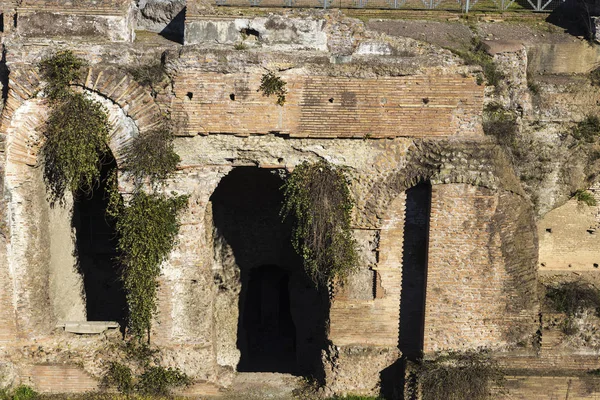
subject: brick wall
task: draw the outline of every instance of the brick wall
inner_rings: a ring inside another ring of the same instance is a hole
[[[257,91],[264,70],[248,73],[223,74],[198,72],[188,70],[179,73],[175,87],[177,101],[174,105],[174,120],[187,122],[187,127],[181,134],[229,133],[238,135],[261,134],[280,132],[295,137],[391,137],[402,136],[425,137],[481,135],[479,116],[482,107],[483,87],[476,85],[472,79],[454,75],[422,75],[399,77],[385,77],[364,79],[326,76],[308,76],[286,73],[280,75],[287,84],[286,104],[282,107],[277,105],[275,96],[265,97]]]
[[[98,390],[98,381],[85,372],[79,367],[73,365],[59,364],[50,364],[46,365],[32,365],[24,367],[20,374],[20,379],[22,384],[29,385],[39,392],[70,393],[78,393]]]
[[[531,290],[531,279],[520,281],[516,276],[535,276],[535,265],[527,264],[520,266],[524,271],[514,271],[515,267],[503,246],[510,244],[502,229],[515,229],[507,223],[498,223],[498,212],[506,212],[505,205],[509,200],[498,195],[489,189],[460,184],[433,185],[432,198],[426,304],[424,351],[429,352],[445,349],[464,349],[482,346],[498,346],[515,336],[535,333],[535,291]],[[531,297],[520,303],[515,300],[521,296]],[[516,249],[512,250],[526,253],[531,250]],[[507,219],[520,217],[509,213]],[[509,331],[514,323],[519,326],[511,328],[517,332]]]

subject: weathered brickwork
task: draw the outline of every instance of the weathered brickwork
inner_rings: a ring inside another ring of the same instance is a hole
[[[186,133],[191,134],[228,133],[240,135],[263,134],[274,132],[288,134],[292,137],[320,137],[377,138],[403,136],[420,137],[443,136],[470,136],[482,134],[478,127],[476,110],[481,109],[483,96],[482,88],[474,83],[472,79],[459,76],[437,75],[364,79],[324,76],[303,76],[296,73],[282,73],[281,77],[287,84],[286,103],[282,106],[277,106],[275,96],[265,97],[258,91],[262,72],[238,74],[199,73],[192,71],[180,73],[174,94],[183,101],[174,109],[175,119],[185,119],[187,123]]]
[[[520,287],[510,287],[511,276],[504,259],[502,234],[501,230],[493,229],[494,217],[504,198],[498,196],[488,189],[459,184],[455,185],[437,185],[433,187],[432,197],[426,303],[424,351],[428,353],[451,349],[466,349],[476,347],[496,347],[507,342],[507,330],[511,316],[506,314],[508,301]],[[536,311],[528,304],[522,304],[516,313],[522,312],[530,321],[530,330],[525,329],[523,334],[531,334],[534,327]]]

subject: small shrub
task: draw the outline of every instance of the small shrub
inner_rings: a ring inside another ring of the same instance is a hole
[[[580,189],[576,191],[573,195],[574,198],[580,203],[582,203],[588,206],[596,206],[597,202],[593,194],[585,190]]]
[[[498,142],[511,148],[514,147],[514,143],[518,128],[516,117],[513,113],[505,109],[499,103],[490,103],[484,108],[483,117],[483,129],[485,134],[491,136],[495,137]]]
[[[483,43],[479,37],[476,36],[472,39],[471,46],[468,50],[462,50],[450,49],[452,51],[463,59],[467,65],[478,65],[482,68],[483,74],[489,85],[497,86],[502,79],[504,79],[504,74],[499,71],[498,70],[492,58],[484,49]],[[478,84],[484,83],[478,78]]]
[[[316,284],[325,286],[333,278],[339,278],[343,281],[346,276],[357,267],[357,258],[356,243],[352,236],[351,223],[351,213],[354,203],[351,197],[347,179],[343,171],[324,161],[312,164],[305,162],[295,168],[284,184],[284,202],[281,213],[283,217],[294,216],[293,239],[293,247],[303,258],[306,271]]]
[[[165,70],[164,65],[160,62],[156,62],[148,64],[135,66],[128,69],[128,71],[136,82],[143,86],[150,88],[153,96],[156,96],[157,92],[157,87],[162,83],[168,80],[169,78]]]
[[[105,108],[82,93],[72,93],[63,97],[61,102],[51,109],[50,115],[44,127],[43,133],[46,139],[42,147],[41,152],[44,168],[44,178],[51,195],[52,201],[61,201],[67,189],[74,193],[80,190],[89,194],[100,177],[104,156],[109,150],[107,144],[109,132],[109,124]]]
[[[545,302],[549,308],[556,312],[564,313],[570,317],[587,309],[591,309],[595,310],[597,314],[600,310],[600,291],[588,283],[581,280],[562,283],[556,286],[546,287]]]
[[[240,42],[235,44],[234,49],[239,51],[246,50],[248,47],[242,42]]]
[[[21,385],[16,388],[15,388],[10,396],[10,400],[33,400],[37,398],[39,394],[30,387],[25,385]]]
[[[456,400],[460,399],[479,400],[491,399],[493,394],[493,387],[502,388],[504,384],[504,374],[495,361],[484,353],[452,353],[447,356],[442,356],[435,360],[422,362],[416,371],[416,378],[421,387],[423,400]]]
[[[584,141],[589,143],[593,143],[597,139],[600,134],[600,120],[597,116],[591,115],[587,115],[582,121],[578,122],[576,126],[572,129],[571,134],[574,138],[580,141]]]
[[[183,372],[176,368],[166,368],[158,366],[154,366],[148,368],[140,377],[140,379],[136,387],[139,392],[144,394],[159,395],[168,395],[171,389],[178,387],[189,385],[191,382],[190,378]]]
[[[103,386],[112,387],[116,387],[119,392],[124,394],[128,394],[132,391],[134,387],[133,380],[133,375],[131,369],[127,366],[117,362],[110,362],[109,366],[105,374],[102,379]]]
[[[56,52],[58,53],[41,61],[38,65],[42,77],[46,82],[45,93],[48,98],[53,101],[61,100],[70,95],[70,90],[69,85],[79,77],[82,69],[86,64],[84,61],[76,57],[70,50]]]
[[[171,129],[165,125],[133,138],[125,152],[125,158],[124,169],[130,172],[138,182],[148,177],[153,183],[168,178],[175,170],[181,158],[174,152],[173,140],[174,138]]]
[[[287,91],[285,87],[287,83],[277,76],[272,72],[268,72],[262,76],[260,86],[258,90],[262,92],[263,96],[277,95],[277,105],[283,106],[286,100],[286,95]]]

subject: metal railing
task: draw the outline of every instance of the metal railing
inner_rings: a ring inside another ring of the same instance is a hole
[[[566,0],[214,0],[218,6],[280,7],[299,8],[320,8],[327,9],[331,8],[376,9],[391,9],[432,10],[436,9],[467,12],[472,11],[522,11],[551,12]]]

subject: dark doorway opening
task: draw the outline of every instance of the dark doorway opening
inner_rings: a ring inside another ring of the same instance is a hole
[[[320,378],[323,373],[321,354],[327,343],[326,329],[329,312],[329,300],[326,291],[319,291],[304,272],[302,261],[291,245],[291,225],[281,220],[280,211],[283,198],[281,188],[283,181],[277,170],[270,170],[253,167],[237,167],[222,179],[211,198],[215,231],[230,247],[239,273],[240,284],[237,346],[242,354],[237,369],[241,372],[275,372],[308,375]]]
[[[72,223],[76,232],[76,254],[78,262],[78,268],[83,277],[86,305],[87,321],[116,321],[123,325],[126,315],[126,303],[125,292],[120,278],[117,255],[115,224],[106,214],[108,203],[108,195],[106,189],[107,179],[110,173],[116,166],[116,162],[112,154],[105,154],[100,181],[91,193],[76,193],[75,198]]]
[[[295,372],[296,348],[296,332],[290,309],[289,276],[284,270],[275,266],[266,266],[251,269],[245,296],[245,309],[242,322],[247,341],[246,355],[239,367],[240,371],[246,369],[251,370],[255,369],[263,371]]]
[[[402,286],[400,310],[400,327],[399,346],[404,356],[411,360],[417,359],[422,355],[423,345],[426,286],[428,251],[429,226],[431,203],[431,185],[427,181],[406,190],[406,202],[404,234],[402,274]]]

